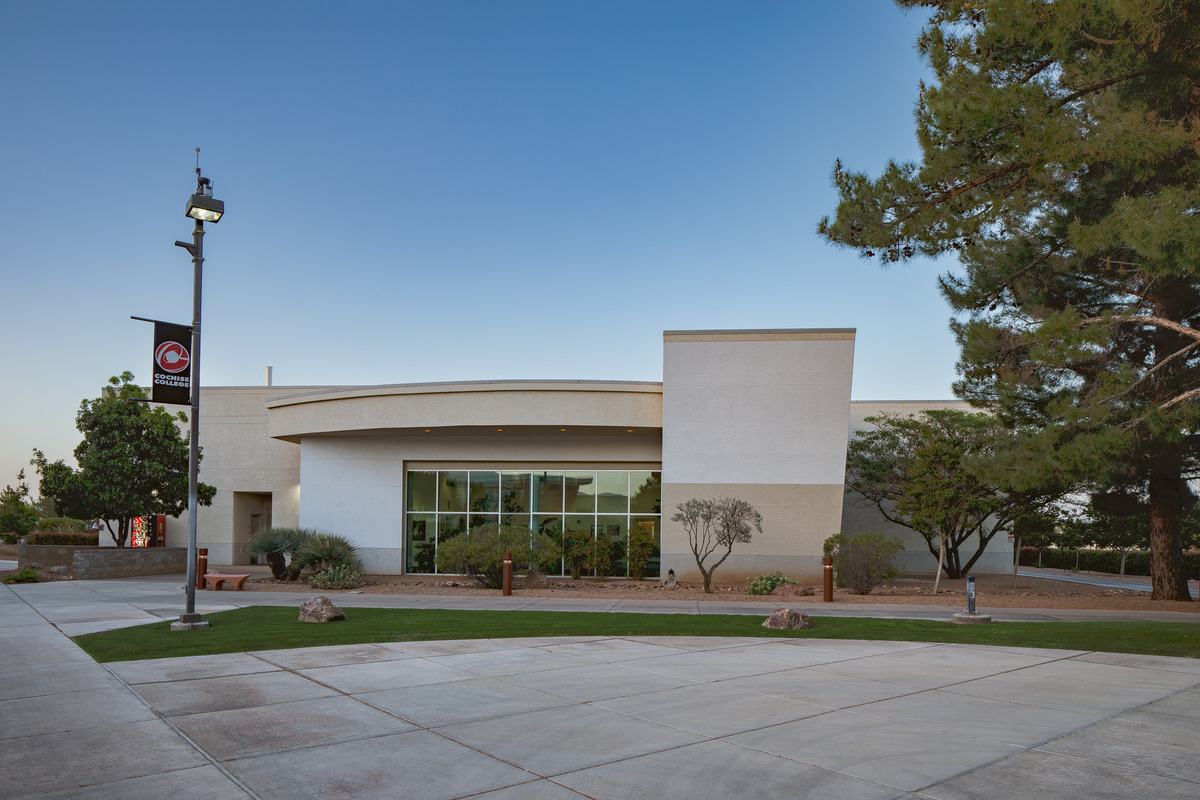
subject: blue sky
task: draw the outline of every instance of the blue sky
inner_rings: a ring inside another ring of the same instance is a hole
[[[126,368],[148,381],[152,330],[129,315],[191,321],[191,261],[173,242],[191,237],[183,207],[194,186],[194,149],[228,213],[205,237],[202,385],[259,385],[269,364],[279,385],[364,384],[507,378],[660,380],[663,329],[852,327],[856,329],[855,399],[948,399],[957,354],[935,278],[942,267],[926,262],[886,271],[820,241],[814,227],[837,203],[829,179],[834,159],[876,174],[890,158],[913,160],[912,106],[925,69],[912,45],[923,18],[900,13],[888,0],[708,2],[704,0],[433,0],[382,2],[6,2],[0,41],[4,124],[0,126],[0,250],[4,376],[0,392],[0,485],[12,482],[34,447],[71,462],[78,403]]]

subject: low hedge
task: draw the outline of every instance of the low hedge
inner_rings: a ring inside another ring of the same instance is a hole
[[[87,524],[84,520],[67,517],[52,517],[39,520],[37,524],[37,531],[41,532],[56,533],[86,533],[87,529]]]
[[[28,536],[27,543],[33,545],[87,546],[99,546],[99,533],[71,533],[49,532],[38,532]]]
[[[1045,548],[1040,551],[1040,563],[1038,548],[1022,548],[1019,563],[1023,566],[1055,568],[1059,569],[1089,571],[1114,574],[1120,573],[1121,553],[1115,550],[1065,549],[1053,549]],[[1126,554],[1125,575],[1150,576],[1150,553],[1145,551],[1131,551]],[[1200,553],[1183,553],[1187,574],[1194,577],[1200,571]]]

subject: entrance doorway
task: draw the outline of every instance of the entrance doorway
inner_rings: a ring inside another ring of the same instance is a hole
[[[258,563],[244,552],[244,546],[257,533],[271,527],[271,516],[272,494],[257,492],[233,492],[233,564]]]

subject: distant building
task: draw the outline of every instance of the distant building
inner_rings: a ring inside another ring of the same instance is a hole
[[[242,547],[257,530],[272,526],[320,528],[345,535],[358,545],[369,573],[432,573],[437,542],[484,522],[512,522],[555,534],[576,531],[623,540],[632,528],[652,532],[661,549],[651,574],[673,569],[682,580],[699,578],[684,530],[669,519],[677,504],[694,497],[736,496],[752,503],[763,514],[763,533],[735,549],[716,576],[726,584],[778,570],[799,580],[819,581],[823,540],[839,531],[881,530],[906,536],[905,570],[930,572],[935,566],[919,536],[886,523],[877,513],[848,504],[843,494],[847,436],[873,413],[963,406],[959,403],[851,403],[850,396],[855,331],[851,329],[665,331],[663,383],[595,381],[492,381],[371,386],[205,387],[201,407],[202,480],[218,488],[213,506],[198,510],[198,539],[213,564],[246,564]],[[995,541],[975,571],[1005,571],[1011,562],[1011,546]],[[186,517],[168,521],[168,545],[186,543]]]

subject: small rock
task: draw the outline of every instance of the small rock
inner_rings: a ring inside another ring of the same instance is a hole
[[[815,596],[815,590],[811,587],[792,584],[781,584],[773,589],[770,595],[777,596]]]
[[[47,572],[51,574],[69,574],[72,568],[67,565],[57,565],[49,568]]]
[[[40,562],[33,561],[25,563],[24,567],[40,570],[44,567]]]
[[[344,612],[330,601],[326,596],[318,596],[304,602],[300,605],[299,622],[325,622],[345,620]]]
[[[549,581],[545,575],[535,568],[531,567],[528,571],[524,578],[523,585],[524,589],[543,589],[549,587]]]
[[[780,608],[773,612],[769,618],[763,623],[763,627],[774,629],[788,630],[812,628],[814,625],[809,615],[798,612],[792,609]]]

